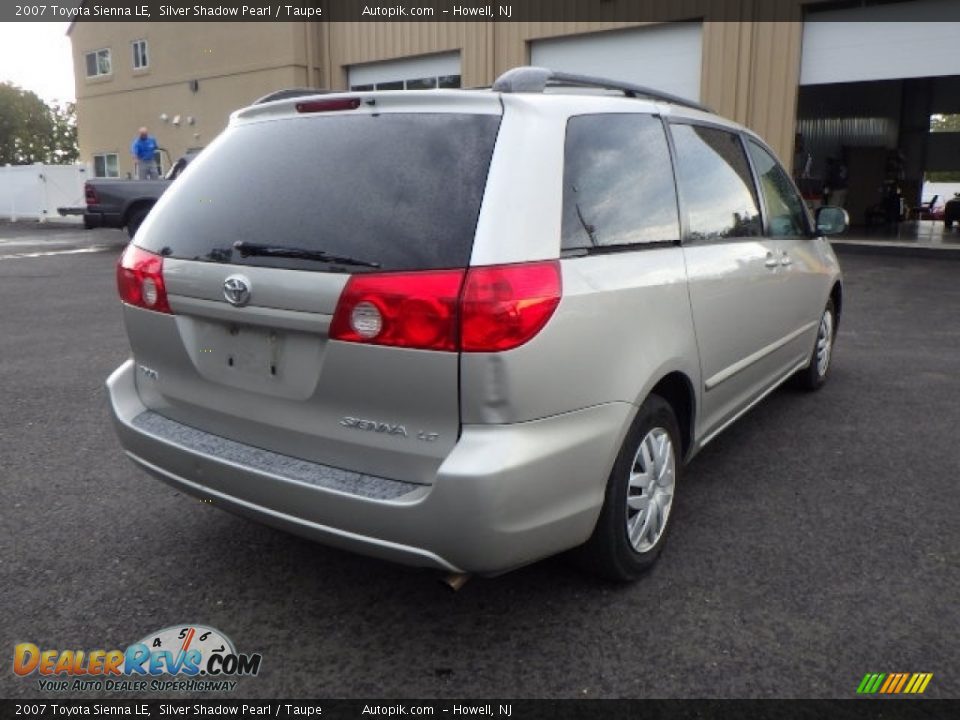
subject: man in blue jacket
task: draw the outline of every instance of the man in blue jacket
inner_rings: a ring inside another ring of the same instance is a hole
[[[155,138],[149,134],[146,127],[141,127],[131,146],[131,153],[134,159],[137,170],[137,177],[142,180],[158,178],[155,156],[158,146]]]

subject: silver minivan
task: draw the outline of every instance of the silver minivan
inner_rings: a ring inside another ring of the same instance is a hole
[[[814,390],[826,380],[842,301],[840,269],[825,235],[845,229],[843,210],[822,207],[812,218],[788,175],[759,136],[692,103],[641,87],[520,67],[503,75],[491,89],[321,94],[264,102],[234,113],[229,126],[190,166],[150,213],[118,264],[117,278],[132,355],[107,381],[117,433],[129,458],[162,481],[226,509],[343,549],[455,573],[497,574],[568,549],[604,577],[633,580],[657,558],[665,540],[683,465],[726,427],[787,379]]]

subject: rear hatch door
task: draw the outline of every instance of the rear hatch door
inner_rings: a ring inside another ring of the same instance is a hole
[[[352,275],[465,268],[468,263],[500,119],[498,102],[443,103],[442,93],[411,93],[403,99],[374,94],[358,107],[339,112],[296,112],[288,101],[237,119],[184,173],[161,199],[133,242],[163,257],[163,274],[173,316],[125,305],[126,324],[136,362],[138,391],[147,407],[165,417],[219,436],[294,457],[359,472],[428,484],[458,438],[460,419],[457,352],[359,344],[329,339],[330,323],[343,289]]]

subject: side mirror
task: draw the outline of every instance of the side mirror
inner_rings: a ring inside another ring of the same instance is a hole
[[[816,227],[817,233],[826,236],[839,234],[845,231],[849,225],[849,217],[847,212],[843,208],[834,206],[822,206],[816,210]]]

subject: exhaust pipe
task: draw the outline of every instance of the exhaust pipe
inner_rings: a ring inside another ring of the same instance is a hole
[[[451,573],[441,577],[441,582],[455,592],[459,591],[469,580],[472,576],[467,573]]]

